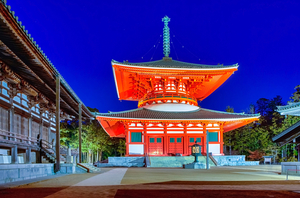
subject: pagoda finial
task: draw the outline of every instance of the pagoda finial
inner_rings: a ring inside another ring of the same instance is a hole
[[[169,57],[170,51],[170,33],[168,25],[168,22],[170,22],[170,18],[167,16],[166,16],[161,20],[164,22],[163,35],[163,50],[165,57]]]

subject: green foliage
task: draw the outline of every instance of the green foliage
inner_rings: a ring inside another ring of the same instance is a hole
[[[96,161],[101,160],[113,155],[124,155],[125,151],[125,141],[121,139],[114,138],[110,138],[101,126],[97,120],[94,120],[90,122],[83,122],[82,127],[82,153],[89,153],[98,154],[98,159],[94,160]],[[78,124],[78,120],[74,120],[72,121],[66,121],[61,123],[61,130],[60,128],[61,135],[60,144],[72,148],[79,148]]]
[[[229,106],[227,106],[225,110],[225,111],[230,113],[234,113],[234,108]]]
[[[300,120],[300,117],[294,116],[283,116],[276,112],[277,106],[285,105],[283,104],[281,96],[277,96],[272,99],[261,98],[257,101],[255,105],[250,105],[250,113],[260,113],[261,117],[259,119],[256,123],[252,123],[245,126],[224,134],[224,144],[231,147],[240,154],[243,154],[249,156],[253,159],[258,156],[258,153],[264,153],[267,155],[273,155],[282,153],[286,149],[282,149],[272,142],[272,137],[273,137],[293,125]],[[295,149],[295,145],[287,147],[287,153],[288,158],[284,160],[294,160],[290,158],[299,155]],[[300,92],[300,86],[296,86],[296,91],[293,95],[293,100],[295,101],[299,100]],[[227,112],[232,112],[233,108],[228,106],[226,109]]]

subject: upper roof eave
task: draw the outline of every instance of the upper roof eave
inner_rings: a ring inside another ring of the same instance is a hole
[[[232,65],[222,66],[224,65],[209,65],[201,64],[189,63],[175,60],[167,61],[163,60],[159,60],[155,61],[138,63],[120,62],[113,60],[111,62],[112,65],[116,64],[121,66],[137,68],[160,69],[167,69],[186,70],[222,70],[233,69],[237,69],[239,65],[237,63]]]

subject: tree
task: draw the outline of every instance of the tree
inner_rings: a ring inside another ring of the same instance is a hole
[[[91,121],[84,121],[82,124],[82,151],[87,157],[90,153],[97,154],[96,161],[114,155],[123,155],[125,152],[125,141],[117,138],[110,138],[101,126],[97,120]],[[71,121],[63,121],[61,124],[61,130],[60,128],[61,137],[60,141],[62,145],[66,146],[69,148],[79,148],[79,138],[78,134],[79,132],[78,127],[79,125],[78,120],[73,120]],[[93,112],[99,112],[98,109],[87,107]]]
[[[294,89],[296,90],[292,95],[290,98],[292,101],[293,102],[300,102],[300,85],[296,86]]]
[[[234,113],[234,108],[229,106],[227,106],[225,110],[225,111],[230,113]]]

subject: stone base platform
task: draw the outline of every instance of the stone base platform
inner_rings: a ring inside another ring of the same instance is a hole
[[[54,164],[8,164],[6,165],[0,165],[0,183],[8,183],[18,181],[40,177],[48,176],[54,174]]]
[[[219,167],[220,166],[244,166],[255,165],[259,165],[259,161],[246,161],[245,159],[245,155],[225,155],[223,156],[213,156],[216,161],[217,161]]]
[[[158,167],[156,168],[165,167],[183,167],[183,165],[193,163],[195,159],[194,156],[160,156],[156,157],[150,156],[149,158],[148,156],[149,162],[147,162],[147,167]],[[109,157],[108,159],[108,163],[98,163],[97,166],[100,167],[143,167],[145,164],[145,157]],[[240,166],[259,165],[259,161],[245,161],[245,155],[233,155],[229,156],[213,156],[217,162],[219,164],[216,166]],[[199,156],[198,158],[200,163],[206,164],[206,156]],[[210,158],[209,161],[210,166],[215,166],[215,165]]]
[[[288,175],[300,175],[300,162],[281,162],[281,174],[285,174],[283,175],[287,174],[288,171]]]

